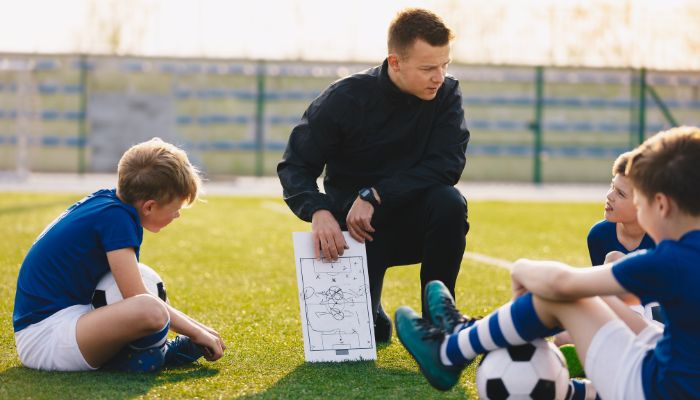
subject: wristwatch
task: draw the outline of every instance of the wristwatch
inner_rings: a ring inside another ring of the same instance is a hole
[[[373,189],[371,187],[367,187],[359,190],[359,196],[361,199],[366,201],[370,203],[374,208],[378,208],[379,207],[379,203],[374,195]]]

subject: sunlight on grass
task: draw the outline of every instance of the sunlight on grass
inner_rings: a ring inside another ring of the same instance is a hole
[[[308,230],[309,226],[284,210],[283,201],[273,198],[214,197],[183,211],[182,217],[157,235],[146,233],[141,252],[141,261],[153,267],[164,278],[173,306],[220,331],[230,348],[219,362],[165,371],[156,375],[134,375],[114,373],[51,373],[34,371],[21,367],[15,351],[11,320],[17,273],[23,257],[33,241],[46,225],[81,196],[1,193],[0,199],[0,291],[0,310],[5,317],[0,329],[0,398],[229,398],[237,397],[252,398],[475,398],[474,366],[467,370],[457,388],[445,393],[435,391],[426,383],[413,361],[395,337],[390,345],[378,347],[378,361],[341,364],[306,364],[304,360],[291,232]],[[601,217],[601,204],[471,202],[470,207],[471,232],[468,237],[468,250],[512,261],[520,257],[561,259],[574,264],[588,265],[585,237],[588,228]],[[457,305],[470,315],[483,315],[509,299],[510,287],[507,270],[465,260],[457,284]],[[391,268],[387,274],[383,304],[390,313],[403,304],[420,309],[418,266]],[[281,205],[277,212],[272,210],[271,203]]]

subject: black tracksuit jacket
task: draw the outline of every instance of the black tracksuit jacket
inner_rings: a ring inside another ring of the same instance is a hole
[[[374,187],[380,196],[383,208],[399,207],[427,188],[434,185],[456,185],[466,164],[465,154],[470,136],[464,117],[461,93],[457,79],[447,75],[434,100],[424,101],[415,96],[401,92],[387,74],[387,60],[381,65],[339,80],[332,84],[309,105],[299,124],[293,128],[283,158],[276,167],[283,189],[284,199],[294,213],[303,220],[310,221],[313,213],[322,208],[332,212],[341,225],[345,227],[345,217],[359,190],[364,187]],[[319,191],[316,181],[325,168],[324,184],[325,194]]]

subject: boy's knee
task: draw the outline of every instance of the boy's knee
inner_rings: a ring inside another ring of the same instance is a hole
[[[139,322],[141,323],[144,329],[151,330],[160,330],[169,320],[169,313],[165,305],[159,299],[147,294],[143,294],[134,296],[136,303],[136,307]]]
[[[605,257],[604,263],[606,264],[614,262],[624,257],[626,255],[625,254],[619,251],[612,251],[608,253],[607,253]]]

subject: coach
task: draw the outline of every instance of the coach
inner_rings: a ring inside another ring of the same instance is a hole
[[[442,280],[453,294],[465,246],[468,228],[466,200],[455,187],[465,166],[465,153],[469,139],[458,81],[445,73],[450,60],[450,43],[453,33],[436,14],[422,9],[407,9],[398,13],[390,25],[388,37],[388,56],[381,65],[347,77],[332,84],[311,103],[297,126],[292,130],[284,155],[277,168],[286,203],[300,219],[312,222],[312,233],[317,257],[336,260],[347,246],[340,229],[347,229],[355,240],[366,243],[370,289],[374,313],[376,342],[387,342],[391,339],[392,325],[381,305],[381,292],[387,267],[420,263],[421,293],[425,284],[432,280]],[[324,195],[315,182],[325,168]]]

